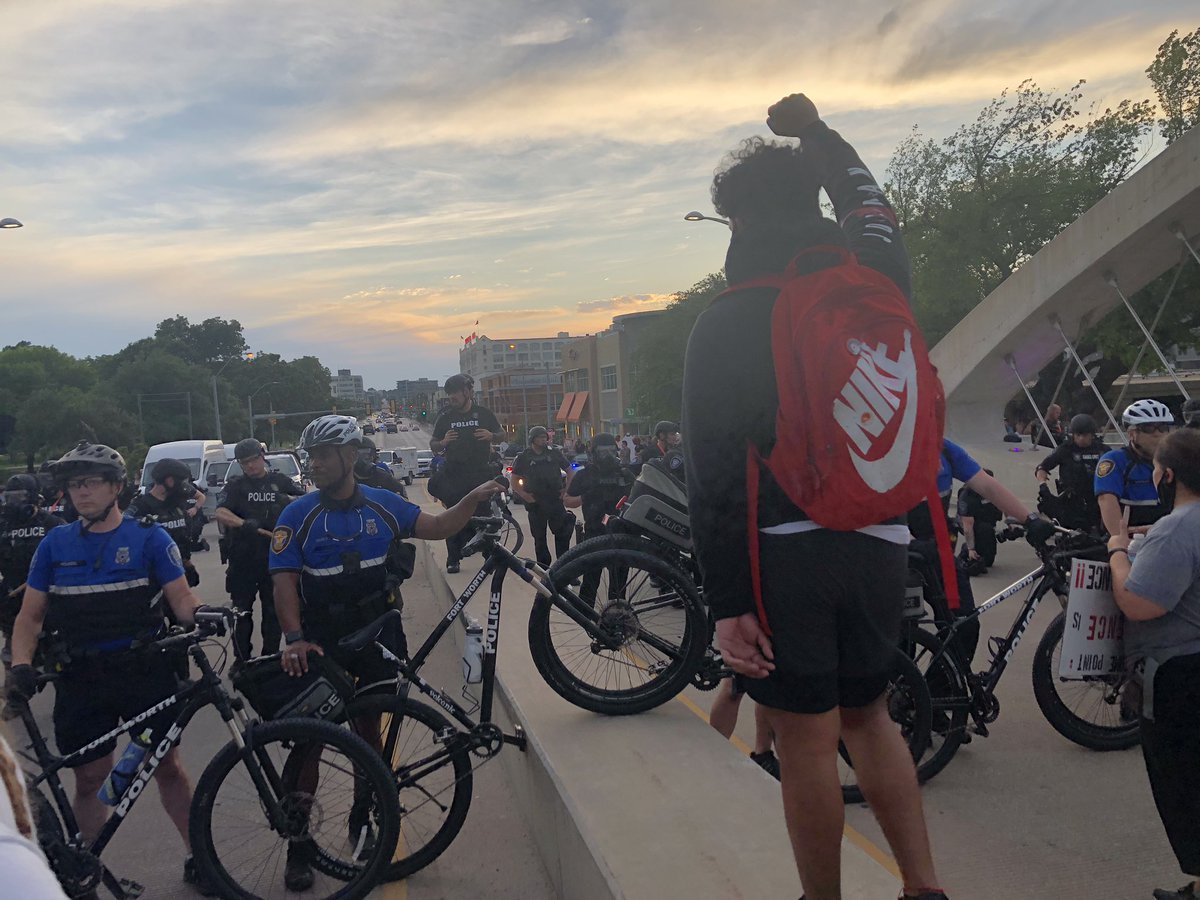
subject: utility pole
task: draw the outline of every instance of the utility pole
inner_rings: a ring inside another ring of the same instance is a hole
[[[212,375],[212,384],[215,424],[216,430],[216,440],[223,442],[221,428],[219,404],[217,385],[217,375]]]

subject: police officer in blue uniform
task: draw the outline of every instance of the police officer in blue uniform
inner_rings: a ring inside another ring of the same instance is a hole
[[[442,540],[460,532],[480,505],[502,489],[496,481],[487,481],[470,491],[450,509],[432,516],[397,494],[357,483],[354,470],[363,433],[355,418],[329,414],[312,421],[301,435],[299,447],[309,453],[310,474],[317,489],[289,504],[278,517],[271,543],[270,568],[274,581],[276,611],[287,645],[280,661],[284,670],[296,677],[308,670],[308,653],[327,654],[354,675],[360,689],[378,681],[394,681],[396,674],[374,645],[354,654],[340,650],[336,642],[400,603],[398,584],[412,572],[415,553],[405,539]],[[310,862],[299,848],[288,853],[285,883],[290,890],[302,890],[313,882]],[[407,653],[405,635],[397,624],[379,640],[402,659]],[[379,736],[378,718],[355,724],[360,734]]]
[[[1174,417],[1166,405],[1154,399],[1142,399],[1130,404],[1121,416],[1128,440],[1127,446],[1104,453],[1096,467],[1094,487],[1105,531],[1111,535],[1120,533],[1124,511],[1128,510],[1130,532],[1141,532],[1168,512],[1161,504],[1153,479],[1153,457],[1161,441],[1174,428]]]
[[[178,620],[190,623],[199,604],[186,582],[179,549],[163,527],[123,517],[116,503],[127,476],[124,460],[113,448],[83,441],[56,463],[54,476],[66,489],[80,519],[48,533],[36,551],[13,637],[13,665],[7,687],[12,697],[28,701],[35,693],[37,673],[32,664],[43,627],[63,650],[61,678],[55,682],[54,727],[59,753],[72,754],[176,691],[175,661],[136,650],[134,642],[155,637],[164,629],[164,610],[156,599],[162,594]],[[72,804],[84,838],[95,839],[109,814],[96,795],[113,766],[114,739],[94,747],[75,768],[75,793]],[[155,772],[162,803],[188,848],[188,820],[192,789],[176,748],[165,756]],[[146,721],[153,737],[169,721],[169,712]],[[190,856],[185,859],[184,879],[197,882],[195,869]]]
[[[0,630],[4,635],[3,663],[7,666],[11,660],[11,638],[13,625],[20,608],[31,561],[38,545],[50,530],[65,522],[40,508],[40,484],[33,474],[17,474],[7,480],[0,510]]]

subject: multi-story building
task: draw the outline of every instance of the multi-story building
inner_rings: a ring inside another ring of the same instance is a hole
[[[439,388],[439,384],[435,379],[421,378],[415,379],[397,380],[394,396],[397,401],[397,407],[407,407],[410,403],[415,407],[425,406],[430,407]]]
[[[544,368],[526,367],[506,370],[485,376],[476,383],[477,399],[480,404],[494,412],[509,438],[523,443],[529,428],[536,425],[554,427],[553,415],[563,402],[563,390],[560,373]]]
[[[554,337],[530,338],[512,338],[496,340],[481,336],[466,344],[459,352],[459,371],[472,377],[478,385],[483,377],[509,369],[521,368],[548,369],[555,372],[560,371],[561,351],[571,339],[568,332],[560,332]]]
[[[332,397],[337,400],[345,400],[366,405],[366,394],[363,384],[363,377],[359,375],[353,375],[350,369],[339,369],[336,376],[330,379],[330,388]]]
[[[563,400],[554,419],[563,425],[566,437],[588,439],[597,432],[646,434],[653,425],[637,408],[632,398],[632,381],[633,359],[647,328],[663,314],[660,309],[615,316],[609,329],[598,334],[577,339],[568,345],[563,354]]]

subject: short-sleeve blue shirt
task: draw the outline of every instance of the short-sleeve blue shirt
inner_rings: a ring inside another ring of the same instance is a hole
[[[1139,457],[1129,446],[1106,452],[1097,463],[1094,480],[1095,495],[1115,494],[1123,508],[1128,507],[1130,525],[1137,526],[1152,524],[1165,514],[1158,497],[1157,489],[1153,482],[1153,465]]]
[[[981,465],[970,456],[964,448],[947,439],[944,439],[937,480],[937,486],[939,493],[944,495],[951,491],[954,479],[964,483],[981,471]]]
[[[393,540],[411,537],[420,511],[419,507],[391,491],[359,486],[357,496],[344,508],[333,509],[322,504],[319,492],[310,492],[285,507],[280,515],[273,535],[269,566],[271,572],[303,572],[322,575],[335,574],[334,569],[341,569],[344,554],[351,550],[359,555],[361,568],[381,565]]]

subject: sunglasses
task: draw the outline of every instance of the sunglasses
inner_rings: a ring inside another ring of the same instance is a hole
[[[1140,432],[1151,433],[1166,433],[1170,432],[1173,426],[1171,424],[1163,423],[1157,423],[1153,424],[1141,425],[1137,426]]]

